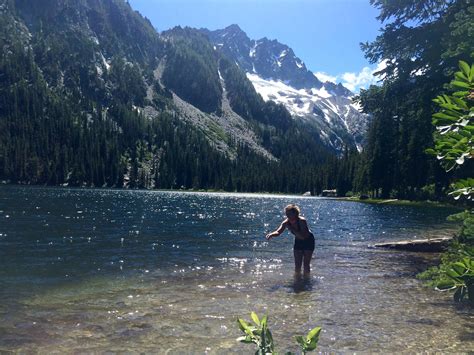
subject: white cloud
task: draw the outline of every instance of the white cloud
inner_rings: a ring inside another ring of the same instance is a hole
[[[362,89],[366,89],[371,85],[377,85],[381,79],[373,74],[377,72],[384,69],[386,66],[386,62],[384,61],[379,63],[375,66],[370,67],[366,66],[358,73],[351,72],[347,72],[341,75],[341,80],[342,84],[350,90],[354,92],[358,92]]]
[[[361,69],[360,72],[347,72],[340,74],[336,76],[332,76],[326,73],[322,72],[313,73],[318,79],[324,82],[326,81],[330,81],[335,83],[339,82],[347,88],[353,92],[358,93],[362,89],[366,89],[371,85],[375,85],[379,84],[380,77],[374,76],[374,73],[384,69],[386,66],[386,61],[383,61],[372,67],[367,66]]]
[[[359,73],[347,72],[342,75],[342,84],[350,90],[354,92],[358,91],[362,88],[366,88],[375,82],[375,79],[373,75],[373,70],[368,67],[364,67]]]

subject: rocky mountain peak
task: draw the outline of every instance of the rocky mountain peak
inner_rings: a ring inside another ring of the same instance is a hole
[[[230,25],[224,29],[213,31],[204,30],[211,42],[225,54],[231,58],[235,59],[238,65],[247,72],[255,73],[266,79],[274,79],[284,81],[297,88],[320,88],[322,84],[306,67],[303,61],[295,55],[292,49],[276,40],[272,40],[265,37],[258,40],[251,40],[241,28],[237,25]]]
[[[340,83],[327,82],[323,83],[312,73],[290,47],[276,40],[272,40],[265,37],[258,40],[252,40],[236,25],[232,25],[222,30],[212,31],[205,31],[208,37],[215,47],[238,64],[240,68],[244,70],[257,91],[266,101],[270,100],[284,105],[296,119],[302,119],[316,125],[320,131],[320,138],[335,149],[340,151],[345,146],[351,146],[361,149],[367,123],[367,116],[359,112],[357,106],[352,103],[351,98],[354,94]]]
[[[330,94],[337,96],[341,96],[349,98],[353,96],[355,94],[340,83],[337,84],[329,81],[326,81],[323,85]]]
[[[226,33],[236,36],[244,36],[248,38],[245,32],[241,29],[239,25],[235,24],[231,24],[221,31],[223,31]]]

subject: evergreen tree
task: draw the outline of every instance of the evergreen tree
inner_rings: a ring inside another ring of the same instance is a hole
[[[469,29],[474,27],[474,7],[469,0],[438,1],[434,0],[405,0],[394,2],[373,0],[370,2],[380,10],[379,19],[386,24],[381,33],[374,42],[361,45],[368,59],[374,63],[384,61],[387,67],[379,73],[383,79],[383,85],[379,88],[372,87],[361,92],[358,98],[366,113],[372,114],[373,120],[368,135],[368,144],[362,160],[368,166],[361,166],[362,172],[357,174],[360,190],[373,190],[376,196],[380,189],[382,197],[392,195],[403,198],[419,198],[424,186],[435,183],[438,195],[447,184],[449,177],[441,172],[434,159],[425,154],[425,150],[433,144],[432,139],[431,115],[434,109],[432,99],[455,69],[458,61],[473,56],[474,33]]]

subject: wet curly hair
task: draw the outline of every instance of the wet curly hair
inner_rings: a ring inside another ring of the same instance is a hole
[[[285,207],[285,214],[287,214],[289,212],[296,214],[296,216],[299,216],[300,212],[300,208],[296,205],[294,204],[290,204]]]

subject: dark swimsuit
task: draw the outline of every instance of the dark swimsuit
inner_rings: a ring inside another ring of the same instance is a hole
[[[294,244],[294,250],[310,251],[314,251],[315,247],[315,239],[314,235],[310,231],[310,237],[305,239],[299,239],[295,237]],[[300,229],[299,220],[298,221],[298,230]],[[290,227],[288,229],[294,234]]]
[[[306,239],[303,239],[303,240],[295,238],[294,245],[294,250],[313,251],[314,251],[315,247],[315,239],[314,235],[310,232],[310,237]]]

